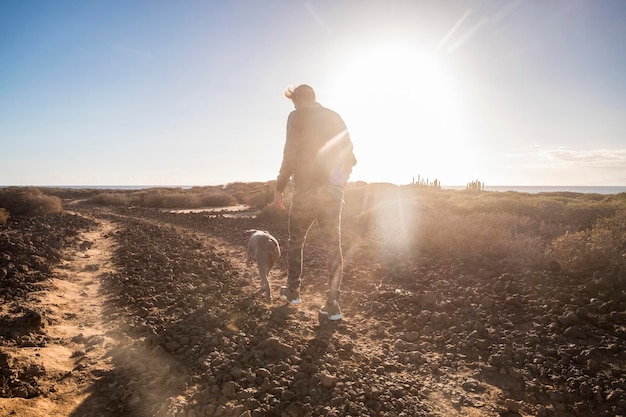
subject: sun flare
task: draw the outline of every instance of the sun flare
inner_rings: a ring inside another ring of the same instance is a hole
[[[381,42],[356,51],[345,59],[347,64],[337,72],[337,90],[341,91],[342,113],[347,121],[360,158],[354,175],[369,181],[383,181],[407,183],[414,176],[421,175],[448,181],[448,185],[472,173],[466,173],[468,160],[467,131],[460,94],[452,76],[433,56],[409,44],[398,42]]]

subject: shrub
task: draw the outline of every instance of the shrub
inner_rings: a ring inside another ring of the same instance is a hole
[[[365,209],[355,218],[362,233],[372,233],[382,248],[392,248],[392,250],[417,251],[439,257],[461,259],[473,259],[484,257],[507,260],[516,263],[539,265],[545,262],[546,243],[566,229],[562,225],[543,222],[538,219],[523,195],[495,195],[491,193],[425,189],[413,193],[403,189],[356,187],[346,193],[346,206],[352,215],[360,206]],[[351,217],[345,219],[350,222]]]
[[[10,213],[13,216],[34,216],[62,212],[62,206],[60,198],[43,194],[38,188],[30,188],[10,187],[0,191],[0,206]]]
[[[201,206],[199,197],[194,194],[186,193],[181,190],[168,190],[156,189],[152,191],[144,193],[136,204],[144,207],[173,209],[176,208],[184,209],[197,208]]]
[[[268,205],[273,202],[273,197],[274,195],[272,190],[272,193],[264,192],[257,192],[251,195],[247,199],[247,205],[256,209],[262,209]]]
[[[220,190],[216,190],[200,195],[200,205],[203,207],[224,207],[233,205],[237,203],[237,199],[228,193]]]
[[[589,274],[599,271],[617,274],[626,273],[626,215],[626,210],[622,210],[612,216],[598,219],[590,229],[572,233],[567,233],[554,239],[551,244],[549,250],[550,255],[560,262],[564,268],[570,272],[581,274]]]
[[[133,205],[141,207],[168,209],[195,209],[203,207],[222,207],[231,206],[239,203],[246,204],[253,202],[252,206],[259,208],[267,204],[269,183],[252,183],[248,186],[244,183],[237,183],[229,189],[242,194],[237,197],[223,187],[219,186],[191,187],[191,189],[169,188],[153,188],[134,191],[108,192],[101,192],[90,197],[87,201],[98,205],[129,206]]]
[[[245,183],[241,182],[229,183],[224,187],[224,191],[231,195],[240,203],[259,209],[263,208],[268,203],[273,200],[273,196],[275,188],[276,181],[271,181],[267,182],[253,182]]]
[[[5,210],[6,209],[0,208],[0,225],[6,225],[7,222],[9,217],[9,213]]]
[[[519,263],[538,264],[544,260],[545,243],[543,239],[535,233],[532,223],[528,217],[519,216],[506,213],[472,213],[465,215],[433,211],[421,223],[417,232],[420,237],[420,246],[423,250],[443,256],[462,258],[469,258],[483,256],[505,259]]]
[[[87,200],[89,202],[93,204],[104,206],[112,205],[113,206],[130,206],[130,200],[127,194],[119,193],[104,192],[96,195]]]

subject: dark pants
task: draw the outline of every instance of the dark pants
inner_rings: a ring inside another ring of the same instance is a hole
[[[302,257],[305,239],[308,231],[316,220],[324,242],[326,251],[328,271],[328,299],[339,299],[343,270],[343,260],[341,248],[341,236],[340,231],[341,215],[343,204],[343,191],[340,187],[332,186],[323,186],[311,190],[295,194],[292,201],[289,217],[288,266],[288,272],[287,285],[293,289],[299,289],[301,284],[301,278],[303,266]]]

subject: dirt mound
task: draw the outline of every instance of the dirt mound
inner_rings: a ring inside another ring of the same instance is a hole
[[[531,270],[489,258],[467,262],[411,255],[380,246],[372,235],[363,235],[356,224],[346,223],[343,230],[346,267],[342,301],[345,319],[340,323],[319,322],[317,311],[325,296],[325,262],[323,245],[317,231],[312,228],[305,250],[304,303],[297,307],[263,301],[255,269],[245,265],[246,229],[269,229],[284,247],[288,241],[285,219],[220,218],[204,213],[172,213],[140,209],[106,210],[77,206],[83,216],[111,225],[110,268],[97,271],[101,292],[90,297],[100,300],[106,333],[71,340],[87,354],[90,346],[106,347],[107,367],[83,360],[83,373],[93,369],[83,386],[75,377],[76,387],[87,391],[66,415],[137,416],[341,416],[345,415],[410,416],[550,416],[623,415],[626,411],[626,301],[624,281],[608,276],[573,278],[553,272]],[[2,316],[5,332],[0,334],[0,354],[26,340],[46,341],[46,328],[25,323],[37,322],[38,305],[27,282],[28,271],[37,270],[38,285],[46,284],[69,248],[81,250],[77,230],[93,228],[95,222],[66,214],[63,221],[42,218],[38,226],[12,224],[0,230],[0,259],[24,259],[0,264],[7,272],[2,281],[5,300],[19,300],[20,309],[4,309]],[[3,375],[3,397],[54,397],[44,383],[29,391],[32,382],[62,377],[40,368],[21,369],[5,354],[0,360],[11,375]],[[284,282],[286,261],[281,257],[270,277],[274,289]],[[29,240],[39,244],[16,243],[23,227]],[[36,256],[44,258],[49,272],[37,268]],[[55,251],[50,242],[63,242]],[[70,219],[76,223],[63,233]],[[94,338],[109,338],[108,344]]]

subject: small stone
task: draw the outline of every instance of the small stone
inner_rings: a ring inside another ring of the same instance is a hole
[[[259,347],[265,350],[266,354],[290,355],[289,356],[296,354],[296,350],[291,346],[283,342],[276,337],[271,337],[264,340],[259,343]]]
[[[505,399],[504,404],[505,408],[509,411],[516,413],[520,412],[521,407],[521,403],[517,401],[510,399]]]
[[[493,308],[495,304],[494,300],[492,298],[485,296],[480,300],[480,304],[482,308],[489,309]]]
[[[265,368],[259,368],[256,372],[256,376],[263,378],[270,378],[272,374],[271,373],[270,371]]]
[[[472,378],[469,378],[463,382],[462,387],[466,392],[470,392],[475,393],[482,392],[484,391],[484,387],[476,380]]]
[[[420,336],[420,334],[419,333],[415,331],[413,331],[405,333],[404,337],[407,342],[415,342],[419,340]]]
[[[327,373],[321,373],[319,376],[320,381],[321,385],[325,388],[329,388],[333,387],[336,383],[338,378]]]
[[[587,337],[585,330],[578,326],[569,326],[563,333],[566,337],[576,339],[583,339]]]
[[[236,397],[237,390],[238,386],[235,382],[231,381],[227,381],[224,385],[222,389],[222,394],[227,398],[232,399]]]
[[[281,392],[281,396],[280,397],[282,401],[291,401],[295,399],[296,398],[296,394],[292,391],[288,389],[286,389]]]
[[[592,388],[590,387],[588,383],[583,381],[579,386],[579,390],[580,394],[583,398],[588,399],[592,398],[594,393],[593,392]]]
[[[572,311],[570,311],[559,317],[558,318],[559,323],[565,327],[569,327],[579,322],[579,317]]]
[[[414,297],[415,302],[419,304],[420,305],[428,307],[428,306],[432,306],[436,305],[437,301],[437,297],[434,293],[430,292],[426,292],[428,293],[420,294],[416,294]]]

